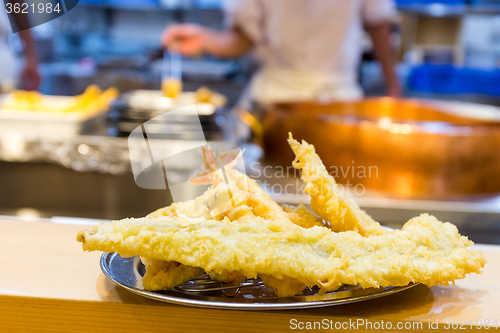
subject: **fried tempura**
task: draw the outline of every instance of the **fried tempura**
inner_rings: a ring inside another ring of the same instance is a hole
[[[334,179],[328,173],[312,145],[295,141],[290,135],[289,142],[296,156],[293,166],[302,170],[301,176],[306,185],[306,191],[311,197],[312,213],[303,204],[296,207],[278,205],[256,182],[233,168],[237,162],[237,156],[233,153],[213,157],[210,151],[205,151],[206,172],[200,174],[197,182],[214,184],[201,196],[188,202],[179,202],[158,210],[141,219],[127,219],[97,226],[92,232],[81,230],[76,239],[83,243],[83,250],[114,251],[125,257],[139,255],[146,268],[143,284],[146,290],[170,289],[206,272],[216,281],[238,284],[248,278],[261,278],[265,285],[272,288],[279,298],[301,294],[306,287],[318,286],[320,294],[335,290],[344,284],[371,287],[402,286],[412,282],[434,285],[446,285],[471,273],[479,273],[486,261],[481,253],[471,247],[473,243],[459,234],[456,227],[425,214],[409,221],[401,230],[388,232],[362,210],[349,197],[344,197]],[[225,165],[223,173],[214,171],[214,164],[220,169]]]
[[[228,173],[229,183],[240,190],[249,193],[247,202],[245,204],[252,208],[253,215],[266,219],[280,219],[289,220],[288,216],[280,206],[261,188],[255,180],[251,179],[246,175],[236,170],[230,170]]]
[[[147,215],[147,218],[165,217],[176,217],[180,214],[190,218],[196,218],[200,217],[210,219],[214,215],[216,219],[222,219],[225,215],[214,213],[214,209],[221,207],[220,201],[223,205],[231,204],[231,199],[236,203],[240,204],[246,200],[247,194],[234,188],[230,188],[233,198],[228,198],[228,189],[224,184],[219,184],[219,186],[213,187],[208,190],[201,196],[192,201],[175,203],[170,206],[160,209]],[[143,285],[146,290],[154,290],[169,289],[182,284],[188,281],[195,276],[199,275],[204,272],[198,268],[184,265],[172,261],[168,262],[159,260],[152,260],[141,256],[141,260],[145,266],[146,272]],[[234,282],[241,279],[241,273],[233,272],[224,272],[216,276],[218,281],[227,283]],[[237,206],[234,209],[230,209],[226,214],[233,215],[237,214],[242,209]],[[231,216],[236,220],[237,216]],[[244,214],[248,215],[248,211]]]
[[[215,281],[227,284],[240,284],[246,280],[246,276],[242,273],[238,271],[229,271],[225,270],[221,273],[214,273],[216,272],[209,273],[210,278]]]
[[[83,94],[71,98],[66,102],[54,104],[46,101],[43,95],[35,91],[14,91],[10,99],[6,100],[1,107],[10,110],[33,111],[68,113],[91,113],[100,111],[107,107],[119,94],[119,90],[113,87],[109,88],[103,92],[97,85],[89,85]]]
[[[296,157],[293,163],[294,168],[301,170],[301,178],[306,183],[305,192],[311,196],[311,206],[314,212],[323,219],[329,222],[332,230],[337,232],[348,231],[356,231],[363,236],[382,235],[387,231],[382,227],[367,214],[350,198],[342,194],[342,190],[336,183],[334,179],[327,171],[319,156],[316,154],[314,146],[304,141],[301,144],[293,138],[290,132],[288,141]]]
[[[302,282],[297,279],[292,278],[285,276],[279,278],[273,275],[259,274],[259,276],[264,284],[272,289],[279,298],[292,297],[301,293],[305,290],[307,286]]]
[[[151,218],[162,217],[166,216],[169,217],[173,217],[177,216],[177,214],[175,210],[175,205],[173,204],[170,206],[164,207],[157,210],[147,215],[146,217]]]
[[[239,222],[255,218],[256,216],[268,219],[282,219],[306,228],[317,226],[323,226],[320,219],[315,216],[303,205],[296,207],[281,207],[271,199],[269,195],[261,189],[255,180],[236,170],[229,170],[228,177],[233,196],[240,197],[239,204],[216,218],[220,220],[223,216],[233,222]],[[209,189],[205,194],[195,200],[182,203],[175,203],[170,206],[158,210],[148,215],[149,218],[165,216],[175,217],[179,211],[189,218],[204,217],[210,219],[210,209],[213,198],[220,195],[224,188],[219,182],[217,187]],[[171,286],[171,281],[176,281],[179,285],[190,280],[189,274],[183,276],[186,278],[175,279],[169,275],[177,275],[180,267],[165,263],[161,274],[148,275],[149,283],[144,287],[149,290],[159,290],[148,288],[153,285]],[[284,277],[280,279],[270,276],[263,282],[282,296],[292,296],[302,291],[305,287],[299,290],[304,285],[292,278]],[[226,270],[218,274],[208,274],[216,281],[227,283],[242,283],[247,278],[240,272]],[[150,272],[149,261],[141,258],[145,265],[146,271]],[[169,267],[176,268],[169,271]],[[244,192],[248,194],[245,198]]]
[[[180,285],[188,281],[194,277],[202,274],[203,270],[199,268],[183,265],[177,262],[171,261],[164,261],[145,258],[141,256],[141,260],[145,267],[146,271],[145,275],[143,277],[143,285],[146,290],[157,290],[170,289]],[[146,218],[169,217],[173,217],[177,216],[175,209],[175,205],[171,205],[157,210],[147,215]]]
[[[237,210],[241,217],[237,220],[250,219],[255,216],[271,220],[281,219],[282,221],[286,221],[305,228],[311,228],[315,226],[324,226],[321,220],[309,211],[305,206],[301,205],[295,207],[278,205],[258,184],[255,180],[251,179],[246,175],[237,170],[233,169],[228,171],[228,178],[231,185],[249,193],[249,197],[246,203],[251,208],[251,212],[244,215]],[[301,293],[306,287],[302,282],[294,278],[286,276],[262,275],[261,278],[264,284],[274,290],[278,297],[290,297]]]
[[[479,273],[485,262],[481,253],[472,247],[472,242],[460,235],[455,225],[440,222],[432,216],[423,215],[409,221],[403,228],[380,236],[363,237],[355,232],[335,233],[325,228],[305,229],[281,220],[267,221],[258,217],[238,223],[227,221],[181,218],[129,219],[101,224],[92,231],[80,231],[76,239],[83,244],[83,249],[89,251],[117,252],[124,257],[139,255],[143,257],[166,261],[174,261],[220,274],[225,271],[239,271],[247,277],[256,277],[260,274],[273,276],[278,278],[284,276],[295,279],[310,287],[317,285],[325,291],[333,290],[344,284],[353,285],[360,284],[363,288],[387,286],[403,286],[413,282],[419,282],[430,286],[439,284],[447,285],[457,279],[464,278],[467,273]]]
[[[281,206],[291,221],[293,223],[304,228],[311,228],[315,226],[321,226],[321,227],[325,226],[321,219],[308,210],[309,209],[302,204],[300,204],[297,206],[283,205]]]

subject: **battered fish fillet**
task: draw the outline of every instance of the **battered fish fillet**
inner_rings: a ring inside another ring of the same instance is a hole
[[[251,208],[253,215],[266,219],[289,219],[291,222],[304,228],[311,228],[315,226],[325,226],[321,219],[308,210],[304,205],[300,204],[296,207],[288,205],[279,205],[259,186],[257,182],[246,175],[237,170],[230,170],[228,173],[228,177],[230,185],[237,188],[242,191],[246,191],[250,194],[246,204]]]
[[[232,208],[245,203],[248,199],[248,193],[241,191],[235,188],[222,183],[217,186],[212,187],[209,189],[202,195],[194,200],[183,202],[178,202],[173,204],[175,211],[177,215],[185,215],[191,218],[203,217],[209,219],[221,220],[225,217],[225,213],[231,210]]]
[[[224,202],[230,203],[232,198],[233,203],[240,205],[247,200],[247,194],[235,188],[227,187],[223,184],[219,183],[220,184],[209,189],[201,196],[191,201],[175,203],[170,206],[162,208],[149,214],[146,218],[166,217],[176,217],[180,214],[190,218],[194,218],[201,217],[207,219],[211,219],[215,214],[215,219],[221,219],[228,214],[234,214],[233,210],[242,210],[238,206],[223,214],[214,213],[218,207],[224,207]],[[197,276],[203,274],[203,270],[198,267],[186,266],[174,261],[168,261],[154,260],[140,256],[145,267],[146,272],[143,278],[143,285],[146,290],[163,290],[170,289],[184,283]],[[245,279],[240,272],[224,272],[216,276],[212,276],[221,282],[232,283],[243,282]],[[228,198],[228,190],[231,191],[232,197]]]
[[[252,208],[254,215],[266,219],[279,219],[290,220],[284,211],[258,184],[255,180],[251,179],[246,175],[235,169],[228,171],[228,178],[230,186],[238,188],[240,190],[249,194],[246,204]]]
[[[321,219],[320,219],[306,208],[302,203],[297,206],[282,205],[282,209],[284,210],[291,222],[295,224],[304,228],[311,228],[317,226],[323,227],[325,226]]]
[[[209,273],[211,279],[222,283],[229,284],[240,284],[246,280],[247,279],[245,275],[238,271],[229,271],[225,270],[220,274],[213,272]]]
[[[280,278],[278,278],[273,275],[259,274],[259,276],[264,284],[269,287],[274,291],[278,298],[292,297],[299,294],[307,288],[305,284],[297,279],[286,277],[288,276],[283,276]]]
[[[232,194],[242,198],[239,205],[222,214],[233,222],[239,222],[257,217],[272,219],[288,219],[293,223],[306,228],[317,226],[323,226],[321,220],[314,215],[304,205],[282,207],[275,203],[267,193],[260,188],[256,181],[251,179],[246,175],[236,170],[230,170],[227,174]],[[171,263],[154,262],[158,265],[162,265],[161,271],[149,266],[151,261],[141,257],[146,269],[144,288],[148,290],[154,290],[169,289],[191,280],[191,272],[186,269],[182,279],[176,277],[183,265],[179,267]],[[168,207],[162,208],[148,215],[149,218],[165,216],[173,217],[178,216],[177,211],[183,211],[188,218],[203,217],[209,219],[210,215],[207,203],[213,202],[213,197],[219,195],[219,191],[225,188],[217,186],[219,190],[212,188],[196,200],[184,203],[175,203]],[[264,279],[264,283],[282,297],[295,295],[303,291],[306,287],[301,283],[291,278],[278,279],[271,276]],[[219,274],[208,272],[212,279],[220,282],[237,284],[242,282],[247,278],[240,272],[226,270]],[[241,192],[248,193],[246,199]],[[179,283],[172,286],[172,281]]]
[[[141,256],[141,260],[146,268],[146,273],[143,277],[143,285],[146,290],[162,290],[171,289],[203,274],[204,273],[203,269],[180,264],[179,262],[173,261],[165,261],[145,258]]]
[[[240,217],[237,219],[228,215],[231,220],[239,222],[246,219],[247,220],[256,216],[265,219],[274,220],[279,219],[307,228],[315,226],[324,226],[321,220],[314,216],[305,206],[301,205],[295,208],[289,207],[283,207],[277,204],[258,184],[255,180],[251,179],[246,175],[235,169],[232,169],[227,172],[230,186],[235,187],[242,191],[249,193],[248,199],[245,204],[252,210],[244,216],[242,212],[243,207],[232,210],[237,212]],[[264,284],[274,290],[278,297],[290,297],[299,294],[305,289],[305,285],[301,282],[291,277],[266,275],[261,277]]]
[[[152,261],[157,265],[161,265],[162,269],[159,274],[155,267],[150,268],[150,260],[141,257],[146,269],[146,273],[144,277],[144,286],[146,290],[158,290],[169,289],[189,281],[192,277],[190,271],[184,270],[185,274],[180,278],[176,278],[182,267],[190,267],[184,265],[176,266],[166,263],[175,263],[156,260]],[[279,297],[284,297],[293,296],[301,293],[307,287],[302,283],[294,278],[283,277],[279,279],[271,275],[260,275],[261,278],[265,285],[274,290]],[[323,226],[322,222],[303,205],[295,207],[287,206],[283,208],[291,221],[295,224],[305,228],[309,228],[315,226]],[[229,271],[225,270],[220,274],[209,272],[210,277],[216,281],[228,284],[240,284],[248,278],[239,271]],[[254,219],[256,216],[252,213],[252,208],[246,205],[241,205],[228,212],[226,216],[231,222],[238,223],[245,220]],[[171,206],[156,211],[147,216],[151,218],[165,216],[173,217],[171,214],[172,211]],[[176,281],[177,284],[172,285],[171,281]]]
[[[164,207],[157,210],[147,215],[146,217],[151,218],[162,217],[166,216],[169,217],[173,217],[177,216],[177,214],[175,210],[175,205],[173,204],[170,206]]]
[[[184,265],[174,261],[167,261],[157,260],[141,257],[141,260],[145,267],[146,271],[145,275],[143,277],[143,285],[146,290],[168,290],[180,285],[192,279],[203,274],[203,270],[201,268]],[[167,217],[173,217],[177,216],[175,209],[175,204],[160,209],[147,215],[147,218]]]
[[[288,218],[291,222],[304,228],[311,228],[315,226],[325,226],[321,219],[311,212],[302,203],[297,206],[283,205],[279,205],[264,191],[260,187],[256,181],[236,170],[229,177],[233,190],[236,186],[239,190],[251,193],[245,200],[240,200],[239,205],[224,213],[224,217],[228,217],[232,221],[240,221],[238,220],[253,218],[257,216],[269,219],[275,219],[280,218],[284,219]],[[182,205],[187,217],[191,218],[200,217],[197,213],[192,214],[193,210],[186,209],[185,207],[194,208],[198,203],[191,201],[186,203],[175,203],[170,206],[159,209],[145,216],[149,218],[162,217],[173,217],[178,216],[176,206]],[[218,193],[214,191],[208,191],[203,197],[213,196]],[[204,211],[203,217],[210,218],[207,209],[197,209]],[[198,201],[213,201],[208,199]],[[239,194],[240,198],[245,195]]]
[[[435,217],[423,215],[409,221],[402,229],[378,236],[364,237],[353,231],[335,233],[326,228],[318,227],[305,229],[281,220],[269,221],[258,217],[237,223],[227,220],[189,219],[181,216],[174,218],[167,217],[151,219],[128,219],[98,225],[91,231],[80,231],[76,239],[83,244],[83,249],[89,251],[117,252],[126,258],[136,255],[157,260],[174,261],[219,274],[225,271],[239,271],[247,277],[271,275],[279,279],[285,276],[295,279],[308,287],[319,286],[322,292],[333,290],[344,284],[351,285],[359,284],[364,288],[386,286],[403,286],[413,282],[419,282],[430,286],[439,284],[447,285],[457,279],[464,278],[467,273],[479,273],[486,262],[481,253],[472,247],[473,243],[464,236],[460,236],[456,227],[452,224],[439,222]]]
[[[357,231],[361,236],[380,235],[384,234],[388,231],[382,227],[367,214],[350,198],[342,194],[342,190],[336,183],[334,179],[327,171],[320,158],[315,151],[315,147],[304,141],[301,144],[293,138],[290,132],[288,141],[296,157],[292,165],[297,169],[301,169],[301,177],[306,185],[305,192],[311,196],[311,206],[314,212],[323,219],[329,222],[332,230],[336,232],[351,231]]]

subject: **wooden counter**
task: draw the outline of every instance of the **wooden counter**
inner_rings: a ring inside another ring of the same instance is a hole
[[[482,250],[488,262],[482,275],[469,275],[466,279],[458,281],[454,287],[431,287],[419,286],[393,295],[369,301],[346,305],[304,310],[256,312],[202,309],[173,305],[143,298],[113,285],[100,271],[99,260],[101,253],[85,253],[75,239],[78,230],[91,228],[72,225],[61,225],[48,222],[32,222],[0,220],[0,332],[32,331],[51,332],[73,331],[78,332],[122,332],[127,331],[156,332],[160,331],[205,332],[253,331],[264,332],[290,331],[296,324],[310,322],[332,321],[329,325],[360,320],[370,320],[374,328],[383,321],[392,323],[394,332],[398,322],[422,323],[421,328],[412,323],[413,329],[405,329],[401,331],[445,331],[445,320],[468,322],[463,327],[470,331],[470,324],[487,320],[500,326],[500,292],[499,288],[500,246],[477,245],[478,249]],[[367,326],[351,327],[343,331],[364,331]],[[474,331],[499,331],[493,327],[489,329],[474,327]],[[429,323],[439,321],[439,329],[430,328]]]

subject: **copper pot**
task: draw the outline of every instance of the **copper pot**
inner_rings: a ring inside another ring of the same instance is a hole
[[[326,104],[308,103],[275,104],[263,109],[262,120],[266,158],[271,164],[289,166],[294,157],[285,139],[288,132],[292,132],[295,138],[314,144],[325,165],[341,184],[360,185],[364,188],[378,190],[400,197],[444,198],[457,195],[495,193],[500,192],[500,122],[491,116],[487,120],[474,116],[459,115],[444,103],[434,104],[411,100],[397,100],[389,98],[374,98],[356,102]]]

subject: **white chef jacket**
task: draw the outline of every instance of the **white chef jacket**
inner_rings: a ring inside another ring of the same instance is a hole
[[[262,63],[262,68],[252,80],[250,89],[253,99],[260,103],[295,101],[325,98],[340,100],[352,100],[362,97],[362,91],[357,82],[357,70],[360,60],[363,25],[387,22],[396,15],[394,0],[228,0],[225,5],[228,26],[237,28],[254,42],[256,56]]]

